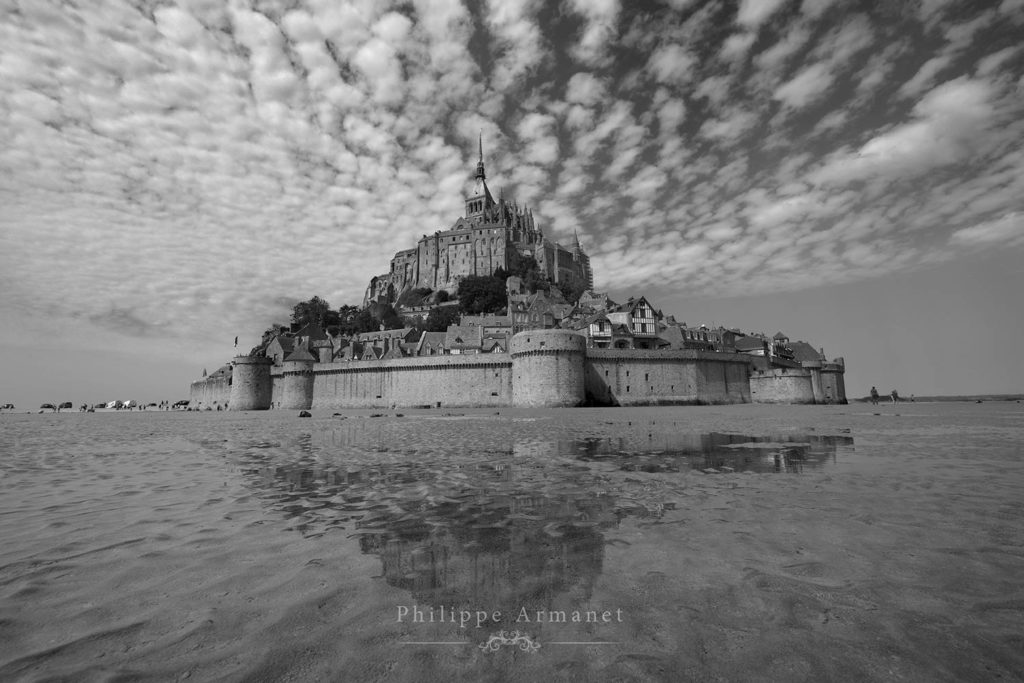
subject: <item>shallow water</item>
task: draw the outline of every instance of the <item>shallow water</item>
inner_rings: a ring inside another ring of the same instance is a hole
[[[291,413],[73,413],[0,416],[0,680],[681,680],[974,680],[1024,677],[1024,405],[992,402],[983,404],[680,407],[535,411],[495,410],[318,413],[306,420]]]

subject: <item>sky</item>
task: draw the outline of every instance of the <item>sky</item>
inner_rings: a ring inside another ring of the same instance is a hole
[[[271,0],[0,0],[0,401],[31,409],[43,401],[179,400],[202,373],[249,349],[270,324],[287,322],[293,304],[317,294],[335,306],[361,303],[369,278],[387,271],[393,252],[413,247],[421,235],[450,227],[463,212],[482,137],[489,187],[530,208],[546,237],[570,246],[575,232],[591,259],[597,289],[620,301],[642,295],[676,320],[788,335],[846,359],[848,395],[863,396],[872,385],[906,394],[1024,393],[1024,364],[1019,363],[1024,278],[1024,0],[868,2],[832,0],[571,0],[413,1]]]

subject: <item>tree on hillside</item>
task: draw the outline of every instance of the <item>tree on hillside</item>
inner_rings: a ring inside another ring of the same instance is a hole
[[[587,283],[577,275],[566,271],[562,275],[557,285],[567,302],[575,304],[587,288]]]
[[[508,257],[509,266],[508,271],[508,275],[515,276],[526,279],[528,273],[533,271],[539,272],[539,266],[535,258],[529,255],[524,255],[516,250],[510,250]]]
[[[458,324],[460,316],[460,308],[456,306],[434,307],[428,315],[424,324],[425,331],[434,332],[445,332],[450,325]]]
[[[338,308],[338,329],[341,334],[349,337],[355,334],[356,322],[356,318],[362,310],[360,307],[347,304]]]
[[[318,296],[314,296],[310,300],[298,303],[293,307],[292,322],[300,327],[312,323],[324,328],[328,323],[328,314],[332,312],[329,304]]]
[[[391,305],[387,304],[375,304],[369,308],[377,325],[377,330],[382,324],[385,329],[400,329],[406,326],[404,322]]]
[[[353,335],[374,331],[379,329],[379,323],[373,316],[369,309],[362,309],[353,318],[348,334]]]
[[[492,276],[466,276],[459,283],[457,294],[462,311],[468,314],[474,314],[503,312],[507,307],[507,298],[505,282]]]
[[[353,335],[357,333],[356,329],[358,325],[357,319],[363,309],[358,306],[352,305],[343,305],[338,309],[339,325],[339,330],[341,334],[348,336]],[[371,319],[368,314],[367,319],[367,325]]]
[[[354,305],[345,305],[339,308],[337,315],[337,326],[339,333],[348,336],[379,330],[383,323],[385,329],[399,329],[405,326],[404,322],[391,305],[385,304],[373,304],[364,309]]]
[[[279,324],[275,323],[263,332],[260,344],[257,348],[265,347],[276,337],[282,332],[282,329],[287,330],[287,326],[283,326]]]
[[[533,293],[540,291],[550,291],[551,284],[547,278],[541,271],[539,265],[534,257],[529,255],[525,256],[514,250],[509,254],[509,264],[508,275],[519,277],[526,292]]]

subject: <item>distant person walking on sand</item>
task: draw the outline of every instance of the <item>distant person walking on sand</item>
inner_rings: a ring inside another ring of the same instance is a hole
[[[870,392],[871,400],[872,404],[877,405],[879,398],[879,394],[876,387],[872,386]]]
[[[899,402],[899,396],[897,390],[894,389],[891,393],[891,399],[894,404]]]

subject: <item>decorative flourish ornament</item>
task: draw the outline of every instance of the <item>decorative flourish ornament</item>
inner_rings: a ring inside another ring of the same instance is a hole
[[[535,652],[541,648],[541,644],[532,640],[528,635],[522,634],[517,630],[511,632],[501,631],[496,634],[492,634],[487,641],[478,645],[480,649],[486,652],[495,652],[499,650],[505,645],[517,646],[525,652]]]

